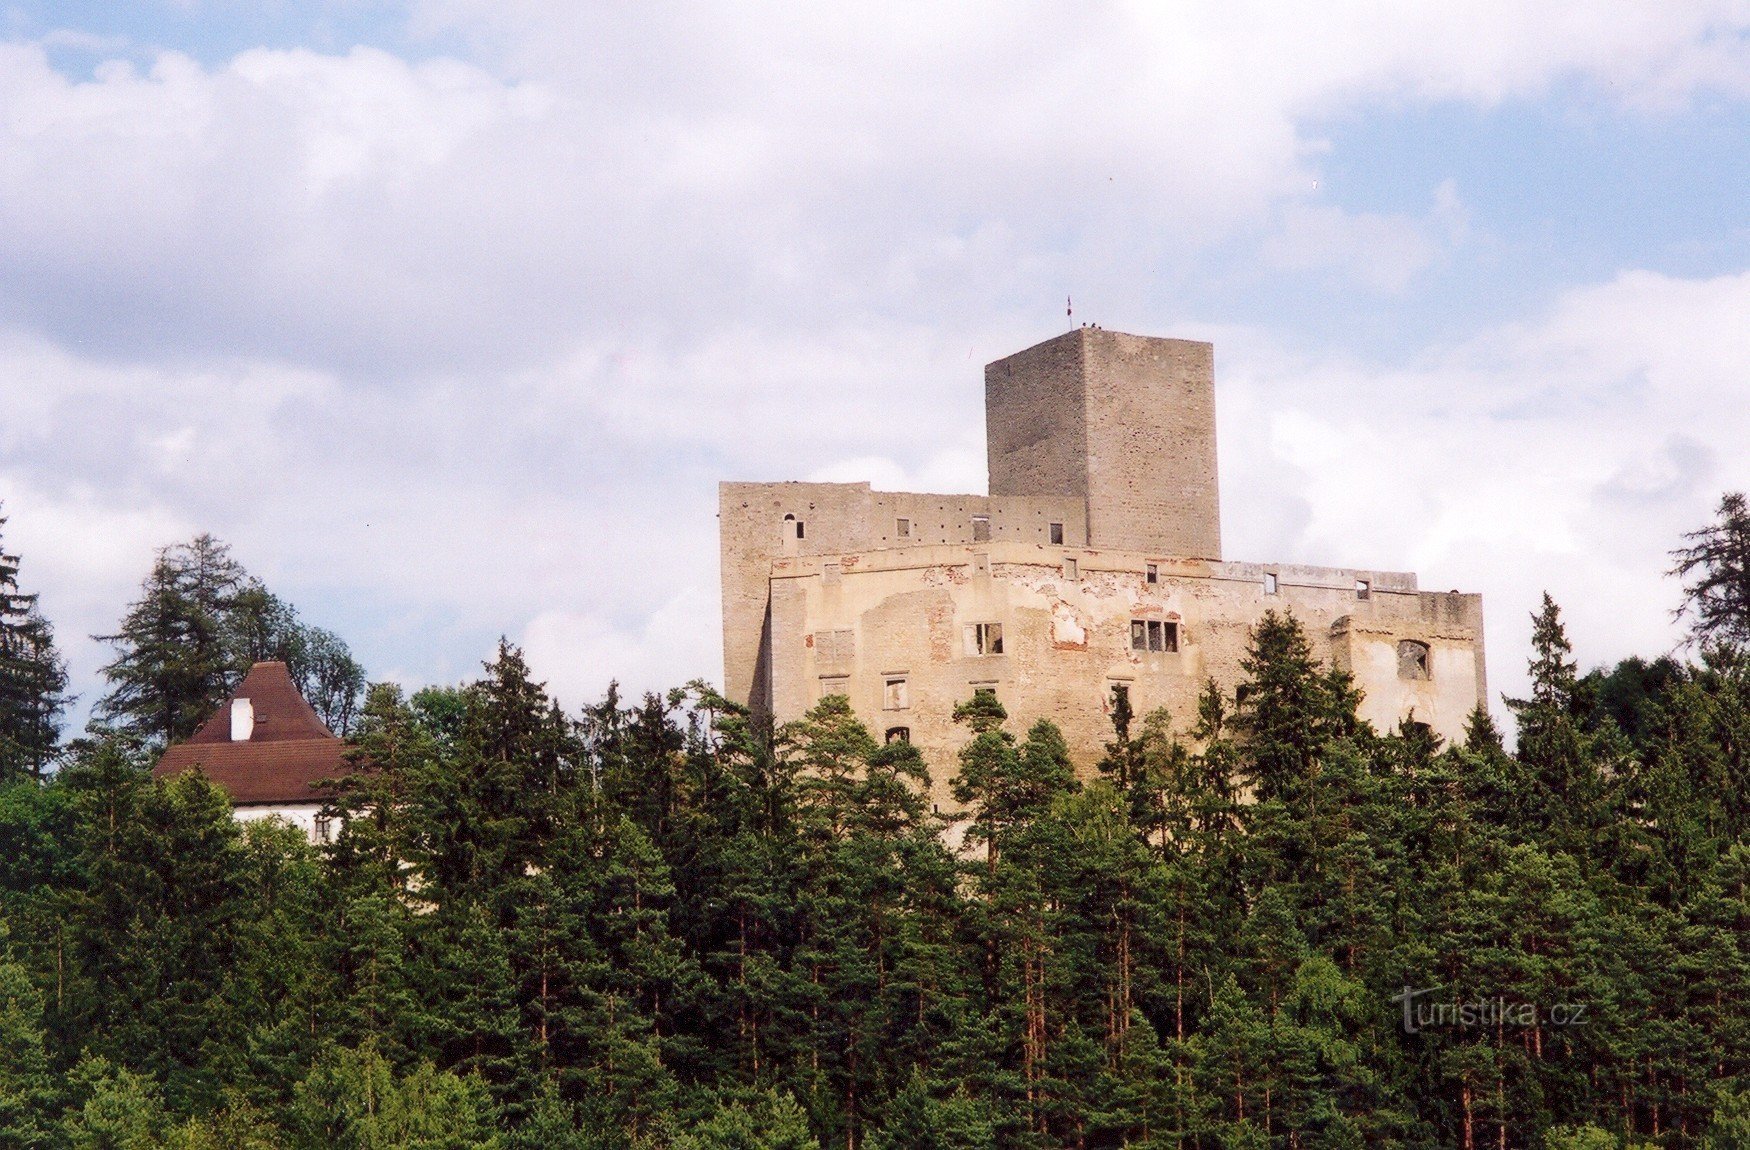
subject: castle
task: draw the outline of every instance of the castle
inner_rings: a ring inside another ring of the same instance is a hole
[[[725,692],[781,723],[798,718],[823,696],[842,693],[878,738],[907,739],[920,747],[932,769],[937,803],[948,810],[947,783],[966,733],[952,721],[953,708],[977,690],[991,690],[1020,721],[1049,718],[1062,727],[1078,770],[1090,772],[1112,735],[1109,716],[1115,688],[1127,692],[1136,715],[1166,706],[1180,731],[1190,724],[1207,678],[1233,691],[1252,626],[1269,610],[1293,612],[1324,661],[1348,671],[1365,695],[1360,715],[1385,731],[1407,717],[1452,740],[1486,694],[1481,595],[1421,592],[1412,573],[1226,561],[1221,548],[1212,345],[1082,327],[986,366],[985,377],[989,495],[882,493],[863,483],[723,483],[719,486]]]

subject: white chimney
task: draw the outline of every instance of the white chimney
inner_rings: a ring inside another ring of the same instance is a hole
[[[255,722],[254,711],[250,700],[246,698],[235,698],[231,705],[231,742],[248,741],[251,737]]]

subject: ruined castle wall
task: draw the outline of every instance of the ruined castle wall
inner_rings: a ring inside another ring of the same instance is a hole
[[[877,738],[902,727],[932,767],[935,803],[952,810],[947,788],[967,733],[952,722],[952,708],[981,686],[996,689],[1020,736],[1034,719],[1049,718],[1062,728],[1079,771],[1091,774],[1111,733],[1108,714],[1113,684],[1124,684],[1139,715],[1164,706],[1181,732],[1190,726],[1204,681],[1211,676],[1230,694],[1239,681],[1250,629],[1267,610],[1288,611],[1301,621],[1319,658],[1350,670],[1364,694],[1363,716],[1385,731],[1411,712],[1444,738],[1461,738],[1466,717],[1482,695],[1480,597],[1420,593],[1411,574],[1180,560],[1140,553],[997,542],[988,546],[936,545],[868,553],[777,560],[772,571],[774,613],[783,610],[772,657],[777,719],[795,719],[824,694],[844,692]],[[1177,650],[1137,651],[1131,643],[1132,622],[1174,623]],[[1398,645],[1405,642],[1426,646],[1428,678],[1403,678]],[[973,631],[980,623],[1001,625],[1003,652],[979,652]]]
[[[775,625],[768,611],[771,562],[786,556],[805,557],[932,544],[981,542],[981,533],[993,542],[1049,542],[1055,525],[1067,545],[1084,545],[1087,538],[1085,502],[1073,497],[997,497],[872,491],[868,483],[720,483],[720,547],[726,697],[764,709],[774,709],[768,676],[770,640]]]

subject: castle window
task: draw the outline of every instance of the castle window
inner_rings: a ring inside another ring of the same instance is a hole
[[[823,583],[830,585],[839,584],[842,573],[842,565],[836,562],[823,564]]]
[[[853,659],[855,654],[854,633],[851,629],[833,630],[815,632],[815,649],[818,660],[830,662],[846,662]]]
[[[1065,557],[1063,561],[1063,578],[1066,580],[1079,580],[1079,563],[1077,559],[1072,557]]]
[[[1129,705],[1130,695],[1129,684],[1121,682],[1110,682],[1109,698],[1106,700],[1108,712],[1115,711],[1121,703],[1125,706]]]
[[[1178,648],[1178,626],[1176,622],[1156,620],[1133,620],[1130,625],[1131,631],[1131,648],[1136,651],[1161,652],[1176,652]]]
[[[902,676],[889,676],[884,679],[883,708],[889,710],[903,710],[909,708],[908,680]]]
[[[1366,600],[1371,598],[1371,583],[1367,580],[1356,579],[1355,585],[1356,597],[1360,600]]]
[[[1278,577],[1276,573],[1266,573],[1264,576],[1264,594],[1269,595],[1276,595],[1278,592]]]
[[[332,822],[330,818],[319,815],[314,819],[314,838],[317,843],[328,843],[332,841]]]
[[[834,695],[849,696],[849,676],[822,676],[819,681],[821,699]]]
[[[906,539],[911,537],[911,520],[908,518],[898,518],[896,521],[896,537]]]
[[[786,514],[783,519],[785,536],[789,538],[804,539],[804,523],[793,514]]]
[[[1002,624],[993,622],[968,624],[966,628],[967,654],[973,656],[991,656],[1003,654]]]
[[[1062,545],[1064,541],[1064,525],[1060,522],[1054,522],[1048,524],[1049,543],[1053,545]]]
[[[979,552],[974,554],[973,559],[975,572],[981,574],[989,574],[989,558],[988,553]]]
[[[909,727],[901,726],[897,726],[886,729],[884,741],[889,744],[896,743],[907,743],[911,742]]]
[[[986,515],[975,515],[972,519],[973,541],[988,541],[990,537],[990,517]]]
[[[1145,581],[1149,584],[1158,584],[1158,568],[1156,564],[1146,564],[1146,570]]]
[[[1430,660],[1430,647],[1425,643],[1412,640],[1403,640],[1398,643],[1398,675],[1400,679],[1411,680],[1427,680],[1431,679]]]

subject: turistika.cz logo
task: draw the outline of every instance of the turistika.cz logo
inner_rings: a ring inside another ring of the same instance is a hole
[[[1536,1004],[1499,997],[1476,1000],[1435,1000],[1428,997],[1440,992],[1439,988],[1415,988],[1407,985],[1390,1000],[1401,1004],[1403,1030],[1412,1034],[1431,1028],[1453,1027],[1458,1028],[1533,1027],[1543,1024],[1558,1027],[1585,1025],[1588,1007],[1581,1003],[1559,1003],[1542,1011]]]

